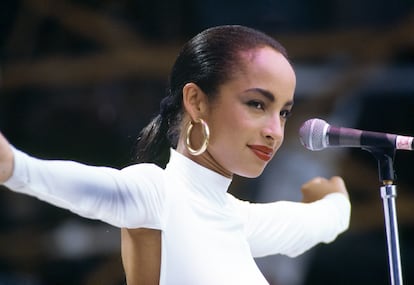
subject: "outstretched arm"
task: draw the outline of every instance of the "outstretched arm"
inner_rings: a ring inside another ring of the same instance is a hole
[[[113,168],[93,166],[66,160],[44,160],[33,157],[11,146],[1,134],[0,139],[0,170],[1,174],[0,183],[14,191],[35,197],[51,204],[71,211],[83,217],[101,220],[117,227],[136,228],[144,225],[155,228],[159,226],[159,218],[162,200],[162,189],[159,185],[162,172],[158,167],[151,165],[137,165],[126,168],[122,171]],[[154,177],[158,178],[154,183]]]
[[[254,256],[258,257],[273,254],[282,254],[294,257],[304,252],[317,244],[322,242],[327,243],[332,242],[337,236],[348,228],[349,224],[351,207],[345,185],[340,177],[334,177],[330,179],[318,178],[312,180],[304,185],[302,189],[305,203],[298,202],[282,201],[261,204],[244,202],[238,201],[238,206],[246,220],[246,233]]]

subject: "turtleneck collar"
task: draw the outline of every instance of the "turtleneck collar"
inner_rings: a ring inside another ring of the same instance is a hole
[[[195,162],[173,149],[170,149],[170,160],[165,170],[192,186],[190,188],[208,195],[220,199],[219,196],[225,196],[230,185],[232,180]]]

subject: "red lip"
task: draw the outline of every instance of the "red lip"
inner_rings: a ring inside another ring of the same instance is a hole
[[[257,157],[264,161],[269,161],[272,157],[273,153],[273,149],[262,145],[249,145],[250,148]]]

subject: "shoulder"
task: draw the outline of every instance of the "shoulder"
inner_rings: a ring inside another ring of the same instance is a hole
[[[121,170],[123,173],[130,174],[144,173],[151,174],[160,174],[164,173],[164,169],[163,169],[155,164],[151,163],[137,163],[139,164],[134,164],[126,167]]]
[[[250,212],[252,203],[250,201],[242,200],[237,197],[234,196],[230,193],[228,193],[228,199],[229,203],[231,203],[233,211],[235,211],[239,216],[244,218],[244,219],[248,218],[249,212]]]
[[[126,176],[133,181],[138,182],[142,185],[144,182],[148,186],[153,185],[162,186],[164,180],[163,178],[165,174],[165,170],[155,164],[149,163],[141,163],[132,165],[122,168],[121,172]]]

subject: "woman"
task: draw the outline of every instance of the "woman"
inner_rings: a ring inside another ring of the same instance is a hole
[[[138,163],[120,171],[109,168],[88,166],[68,161],[46,161],[33,158],[11,147],[2,136],[0,144],[0,181],[12,190],[32,195],[83,216],[104,221],[122,229],[122,253],[128,284],[247,284],[268,284],[254,262],[254,257],[275,254],[298,255],[320,242],[330,242],[349,226],[350,206],[345,185],[340,177],[328,179],[316,178],[303,186],[304,203],[280,202],[257,204],[241,201],[226,192],[233,176],[258,177],[283,142],[285,123],[291,112],[295,85],[295,75],[282,46],[272,38],[258,31],[240,26],[222,26],[205,30],[189,41],[182,49],[172,69],[167,96],[162,100],[160,114],[142,131],[138,140]]]

